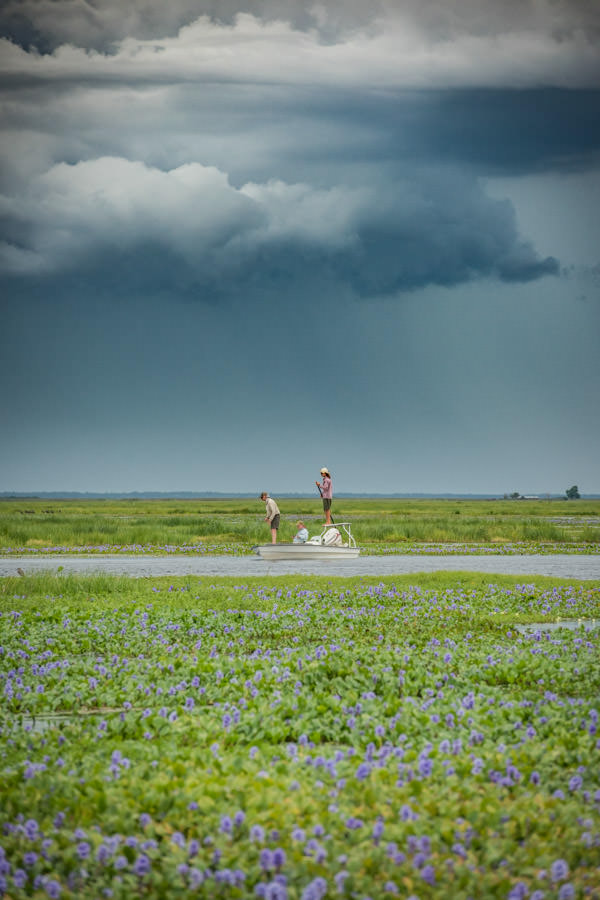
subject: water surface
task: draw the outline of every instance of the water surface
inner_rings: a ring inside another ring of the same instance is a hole
[[[396,555],[387,557],[366,556],[353,560],[266,561],[256,556],[202,556],[176,555],[149,557],[145,556],[105,555],[78,557],[54,555],[50,557],[0,557],[0,576],[17,575],[19,567],[26,575],[44,571],[55,573],[60,566],[65,574],[87,574],[98,573],[127,575],[135,577],[191,575],[200,576],[250,576],[304,574],[309,575],[356,576],[365,575],[378,576],[440,571],[470,571],[494,574],[537,575],[589,580],[600,579],[600,555],[555,554],[557,555],[479,556],[426,556],[420,557]]]

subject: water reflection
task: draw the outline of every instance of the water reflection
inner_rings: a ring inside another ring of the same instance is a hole
[[[557,621],[551,622],[520,624],[515,625],[514,628],[521,633],[526,634],[532,634],[538,632],[550,632],[561,629],[567,629],[573,631],[577,631],[582,629],[586,632],[596,630],[600,625],[600,620],[568,619],[558,619]]]

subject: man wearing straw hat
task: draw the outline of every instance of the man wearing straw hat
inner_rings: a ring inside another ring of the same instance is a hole
[[[324,466],[320,471],[323,480],[320,482],[316,481],[315,483],[318,488],[322,498],[326,521],[325,525],[331,525],[331,509],[333,492],[332,487],[332,482],[329,470]]]

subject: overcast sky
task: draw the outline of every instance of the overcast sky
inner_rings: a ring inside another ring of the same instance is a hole
[[[581,0],[380,0],[376,2],[268,0],[6,0],[0,11],[0,267],[2,314],[0,333],[0,491],[313,491],[320,466],[329,466],[338,492],[560,493],[575,482],[583,493],[600,492],[600,6]]]

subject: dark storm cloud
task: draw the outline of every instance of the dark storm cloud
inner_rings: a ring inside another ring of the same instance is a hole
[[[395,104],[387,104],[389,135],[388,151],[400,153],[409,157],[453,161],[487,173],[527,173],[547,170],[566,171],[597,165],[600,155],[600,90],[571,91],[556,89],[537,90],[461,90],[446,92],[434,91],[420,95],[419,101],[399,98]]]
[[[555,41],[564,41],[577,32],[585,34],[588,40],[597,40],[600,35],[600,12],[597,5],[586,0],[506,0],[501,4],[491,0],[441,0],[424,4],[419,0],[373,0],[368,5],[361,0],[329,0],[321,5],[311,0],[172,0],[99,0],[93,3],[82,0],[7,0],[0,10],[0,33],[24,47],[34,46],[42,52],[49,52],[65,42],[92,49],[110,51],[116,42],[130,35],[143,40],[174,36],[180,28],[204,14],[216,22],[231,25],[239,13],[249,13],[264,22],[283,20],[300,30],[315,30],[324,41],[340,40],[362,28],[377,28],[401,20],[436,41],[452,41],[459,33],[499,35],[514,31],[546,31]]]
[[[523,281],[558,272],[556,259],[540,259],[531,246],[519,237],[511,204],[490,199],[474,180],[458,174],[413,170],[410,179],[380,186],[316,188],[309,185],[272,182],[233,187],[223,172],[196,164],[165,172],[121,159],[107,158],[70,166],[60,164],[30,183],[26,192],[2,198],[3,225],[0,264],[4,274],[46,279],[88,269],[98,281],[99,261],[130,290],[135,278],[139,289],[162,279],[187,295],[194,293],[203,298],[237,294],[250,284],[256,288],[276,282],[292,281],[295,285],[334,281],[361,296],[372,296],[434,284],[451,285],[481,277]]]
[[[524,282],[559,271],[556,259],[540,255],[519,229],[511,204],[489,198],[477,178],[493,174],[587,166],[597,158],[600,136],[595,109],[598,91],[531,88],[531,84],[592,83],[600,67],[590,50],[596,17],[580,4],[510,4],[515,21],[490,4],[486,20],[477,3],[428,5],[380,3],[366,20],[358,5],[334,4],[325,11],[299,3],[250,5],[240,16],[236,5],[176,3],[70,3],[70,16],[49,17],[62,9],[62,0],[30,0],[4,7],[5,23],[18,13],[60,44],[70,27],[72,42],[44,56],[4,42],[0,62],[4,82],[2,159],[4,174],[0,194],[0,269],[10,279],[75,279],[90,272],[99,283],[105,270],[131,288],[171,282],[175,293],[213,298],[292,279],[298,284],[337,284],[341,291],[369,297],[434,285],[454,285],[482,278]],[[328,27],[337,31],[335,44],[322,39]],[[482,91],[478,84],[506,86]]]

